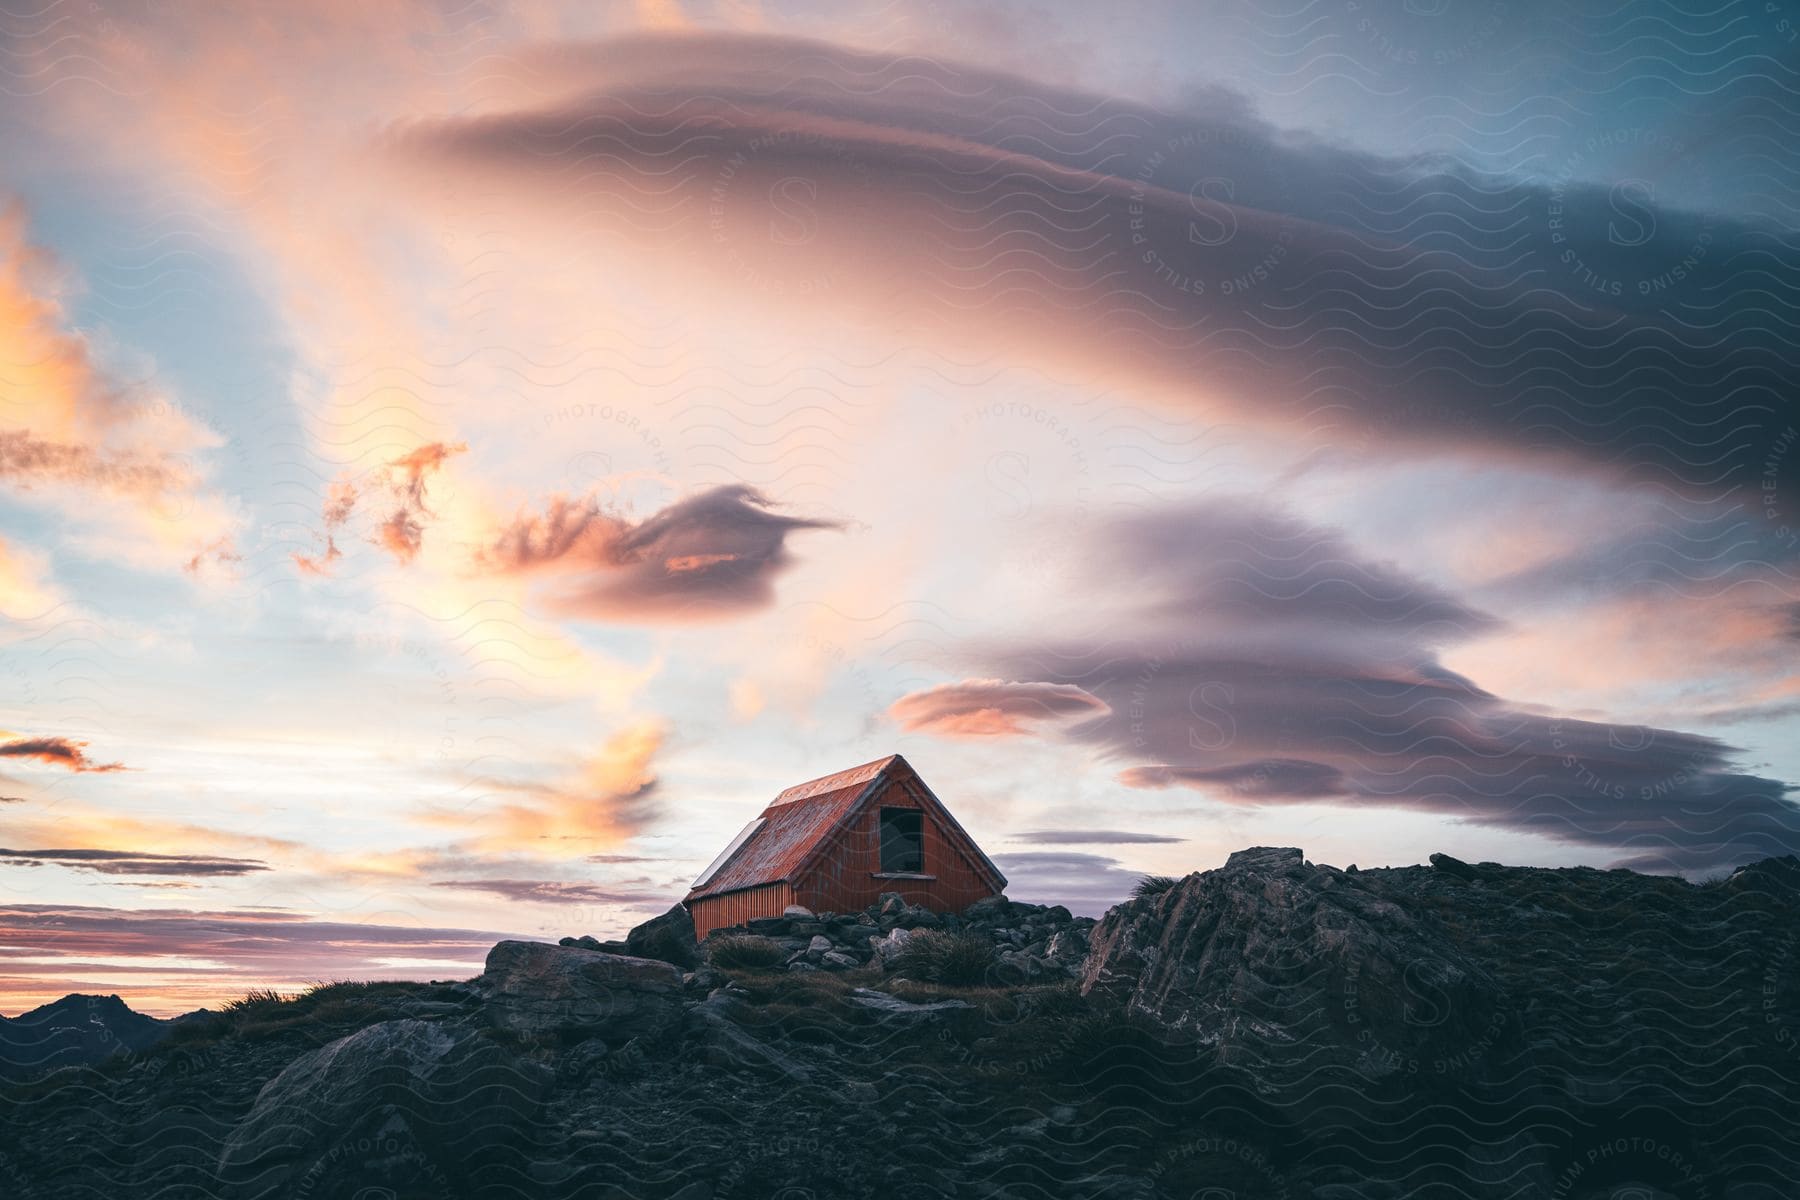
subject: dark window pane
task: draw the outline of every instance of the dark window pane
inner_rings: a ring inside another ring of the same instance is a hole
[[[888,872],[921,873],[923,869],[922,814],[920,810],[904,808],[882,808],[880,812],[880,849],[881,871]]]

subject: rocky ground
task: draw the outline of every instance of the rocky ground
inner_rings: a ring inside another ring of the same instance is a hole
[[[624,944],[500,943],[476,980],[442,984],[338,984],[292,999],[257,998],[180,1027],[154,1046],[0,1087],[0,1197],[680,1197],[684,1200],[954,1197],[1239,1198],[1529,1197],[1764,1200],[1800,1194],[1800,930],[1796,860],[1768,860],[1706,886],[1624,872],[1511,868],[1434,856],[1432,866],[1360,872],[1307,863],[1298,850],[1256,849],[1085,922],[1062,910],[991,900],[965,914],[929,914],[892,901],[860,914],[793,913],[694,943],[678,911],[634,931]]]

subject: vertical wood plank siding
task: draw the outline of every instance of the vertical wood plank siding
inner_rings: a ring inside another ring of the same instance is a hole
[[[741,924],[754,917],[779,916],[788,905],[794,903],[791,886],[783,881],[698,899],[689,902],[689,911],[694,924],[697,939],[704,939],[711,930]]]
[[[883,787],[852,824],[843,828],[809,873],[794,882],[794,901],[814,911],[851,912],[868,907],[884,892],[897,892],[908,902],[942,912],[957,912],[994,891],[949,841],[949,836],[928,808],[922,818],[924,874],[937,877],[933,880],[875,879],[880,869],[880,808],[887,807],[925,808],[909,783],[898,780]]]

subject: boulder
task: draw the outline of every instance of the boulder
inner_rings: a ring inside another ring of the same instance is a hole
[[[628,932],[626,939],[626,952],[633,956],[664,961],[689,970],[700,964],[694,926],[690,915],[683,904],[677,903],[661,915],[637,926]]]
[[[789,918],[812,919],[817,914],[803,905],[793,904],[785,907],[782,915]]]
[[[479,1033],[406,1018],[372,1025],[295,1059],[263,1087],[250,1111],[227,1138],[219,1156],[220,1179],[228,1196],[255,1198],[300,1195],[443,1194],[488,1171],[505,1174],[518,1147],[529,1141],[529,1127],[552,1080],[548,1069],[524,1062]]]
[[[977,923],[998,924],[1010,918],[1013,904],[1005,895],[993,895],[976,901],[963,910],[962,916],[965,920]]]
[[[661,1033],[675,1022],[683,975],[674,965],[662,961],[531,942],[502,941],[489,952],[484,972],[476,981],[493,1025],[519,1035],[531,1037],[571,1032],[587,1032],[616,1041]]]

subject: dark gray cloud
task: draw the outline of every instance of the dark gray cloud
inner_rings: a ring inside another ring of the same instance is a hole
[[[1077,915],[1097,916],[1129,896],[1131,890],[1144,873],[1124,868],[1118,859],[1098,854],[1072,852],[1003,852],[990,855],[1009,880],[1007,894],[1014,899],[1032,903],[1061,903]]]
[[[1185,838],[1148,833],[1101,829],[1072,829],[1068,830],[1031,830],[1014,835],[1009,841],[1046,845],[1113,844],[1170,844],[1184,842]]]
[[[102,849],[41,849],[27,850],[0,848],[0,864],[15,866],[57,865],[111,875],[234,876],[269,870],[269,866],[260,860],[202,855],[173,855]]]
[[[0,758],[28,759],[62,767],[77,773],[99,773],[128,770],[121,762],[98,763],[89,758],[86,751],[88,742],[61,736],[14,738],[0,743]]]
[[[545,579],[543,598],[551,609],[573,616],[638,623],[662,623],[714,619],[760,608],[774,601],[774,580],[791,562],[786,540],[794,531],[839,528],[838,522],[781,515],[768,497],[745,485],[723,485],[687,497],[638,522],[607,510],[593,500],[552,499],[541,513],[522,513],[481,557],[481,567]]]
[[[1793,511],[1800,455],[1775,453],[1799,356],[1783,318],[1800,300],[1794,240],[1778,223],[1744,214],[1741,193],[1692,199],[1703,138],[1624,129],[1570,145],[1532,179],[1485,175],[1445,157],[1387,158],[1270,127],[1229,91],[1196,90],[1178,113],[919,57],[891,58],[787,39],[717,35],[632,39],[558,51],[540,65],[565,91],[535,109],[407,125],[388,145],[400,161],[467,173],[644,239],[659,236],[741,286],[746,304],[805,303],[804,288],[780,293],[785,268],[801,281],[824,260],[856,288],[831,290],[833,310],[996,356],[1074,361],[1109,375],[1144,374],[1338,455],[1379,458],[1446,446],[1480,459],[1528,458],[1702,494],[1772,482]],[[774,182],[804,180],[810,204],[804,251],[773,252],[768,231],[789,218]],[[1656,198],[1681,189],[1691,198],[1679,207]]]
[[[1785,783],[1737,769],[1732,746],[1701,734],[1560,717],[1508,702],[1438,664],[1433,648],[1492,626],[1492,621],[1439,590],[1363,561],[1336,533],[1216,500],[1184,512],[1163,512],[1124,520],[1096,537],[1091,556],[1097,578],[1133,581],[1125,611],[1107,614],[1104,635],[989,648],[983,666],[1020,678],[1075,685],[1105,701],[1111,711],[1068,732],[1120,767],[1121,781],[1140,788],[1190,787],[1219,802],[1255,806],[1309,801],[1430,812],[1545,836],[1668,869],[1693,869],[1800,851],[1800,814]]]

